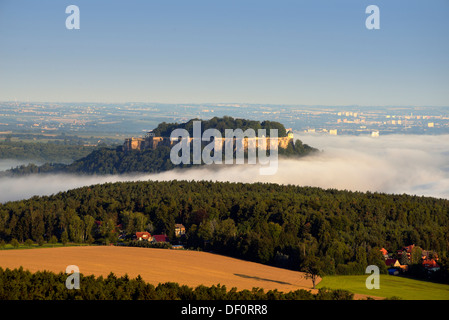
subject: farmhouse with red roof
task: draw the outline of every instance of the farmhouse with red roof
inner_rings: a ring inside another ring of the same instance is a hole
[[[142,241],[142,240],[147,241],[152,241],[153,239],[153,238],[149,232],[136,232],[136,234],[135,235],[137,240]]]

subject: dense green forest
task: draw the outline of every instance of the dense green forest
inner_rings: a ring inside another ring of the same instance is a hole
[[[188,131],[190,136],[193,137],[193,121],[201,121],[201,127],[202,131],[212,128],[216,129],[221,132],[222,137],[225,137],[225,129],[240,129],[244,131],[251,128],[255,130],[255,134],[258,135],[258,129],[266,129],[266,136],[270,136],[270,129],[278,129],[278,137],[287,137],[287,132],[285,128],[281,123],[273,121],[263,121],[263,122],[252,120],[233,118],[225,115],[223,118],[214,117],[209,120],[193,119],[183,123],[169,123],[163,122],[158,125],[153,131],[156,136],[170,137],[172,130],[179,128],[184,129]]]
[[[392,253],[405,245],[414,244],[426,250],[435,250],[440,258],[439,264],[446,264],[449,245],[449,201],[427,197],[354,192],[260,183],[250,184],[217,182],[174,181],[165,182],[128,182],[98,185],[76,189],[50,196],[36,197],[26,200],[0,204],[0,238],[7,242],[14,239],[22,242],[28,239],[38,242],[53,240],[83,243],[117,243],[119,235],[131,235],[138,231],[146,230],[154,234],[166,233],[173,240],[175,223],[183,223],[187,230],[185,238],[179,239],[186,247],[207,250],[244,259],[297,270],[310,257],[317,257],[322,263],[323,274],[346,274],[363,273],[367,265],[376,264],[385,272],[385,264],[379,250],[382,246]]]
[[[216,285],[209,287],[202,285],[193,288],[173,282],[161,283],[155,286],[146,282],[139,276],[131,280],[127,275],[119,277],[111,273],[106,277],[85,276],[80,273],[80,289],[69,290],[64,286],[68,275],[62,272],[57,274],[47,271],[32,273],[21,268],[17,269],[4,269],[0,267],[0,300],[352,300],[354,295],[346,290],[321,289],[315,294],[303,289],[285,293],[274,290],[265,291],[257,287],[252,290],[244,290],[238,291],[235,287],[228,290],[226,286]]]
[[[79,159],[86,156],[99,147],[79,145],[58,144],[53,142],[52,143],[34,142],[10,141],[0,141],[0,159],[7,159],[30,160],[42,162],[55,162],[70,163],[77,159]]]

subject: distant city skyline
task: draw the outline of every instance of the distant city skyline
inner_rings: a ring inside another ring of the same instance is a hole
[[[89,104],[98,106],[103,105],[114,105],[121,106],[131,104],[140,105],[176,106],[186,106],[190,105],[195,106],[212,106],[216,107],[225,106],[232,106],[232,105],[240,107],[249,106],[269,106],[311,108],[315,107],[324,108],[328,107],[331,108],[359,108],[363,109],[368,108],[409,108],[449,108],[449,101],[447,105],[413,105],[409,104],[399,105],[369,105],[347,104],[319,104],[269,103],[263,103],[257,102],[251,103],[235,101],[223,102],[224,101],[210,102],[184,102],[180,101],[176,102],[165,102],[143,101],[83,101],[71,100],[63,101],[27,100],[19,100],[0,100],[0,103],[8,103],[27,104],[33,105],[38,104],[48,105],[51,104],[57,105],[74,104],[80,105]]]
[[[126,1],[84,0],[62,1],[0,0],[0,101],[121,103],[128,102],[200,104],[223,103],[326,106],[449,106],[449,0],[424,1],[348,0],[334,1],[238,0],[222,1]],[[365,27],[366,7],[374,4],[380,8],[380,30],[369,30]],[[80,30],[67,30],[65,8],[76,4],[80,10]]]

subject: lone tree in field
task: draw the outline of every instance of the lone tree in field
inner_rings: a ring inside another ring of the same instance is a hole
[[[307,279],[311,279],[312,281],[313,287],[311,288],[315,289],[316,282],[317,278],[321,275],[323,267],[322,263],[317,257],[313,256],[308,256],[304,261],[302,265],[301,271],[305,272],[305,278]]]

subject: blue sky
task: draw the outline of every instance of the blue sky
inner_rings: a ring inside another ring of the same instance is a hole
[[[412,1],[398,0],[326,0],[289,1],[239,0],[162,0],[158,1],[52,0],[0,0],[0,100],[36,101],[113,102],[139,101],[169,103],[216,103],[221,102],[314,105],[354,105],[449,106],[449,0]],[[369,30],[365,28],[366,8],[370,3],[380,7],[380,30]],[[67,30],[65,8],[73,3],[80,8],[80,30]]]

